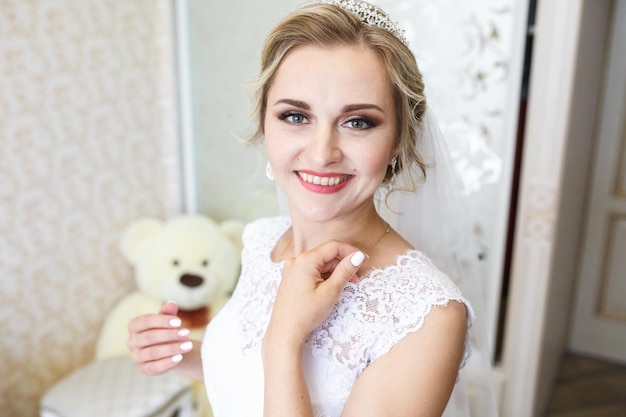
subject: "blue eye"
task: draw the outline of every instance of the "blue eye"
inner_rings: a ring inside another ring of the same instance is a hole
[[[284,113],[279,116],[279,120],[294,124],[301,124],[306,122],[306,117],[300,113],[288,112],[289,113]]]
[[[360,118],[354,118],[347,121],[346,123],[348,127],[354,129],[359,130],[366,129],[370,128],[374,126],[374,123],[368,119],[359,117]]]

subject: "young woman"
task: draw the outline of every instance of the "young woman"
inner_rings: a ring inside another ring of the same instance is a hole
[[[172,369],[205,382],[215,416],[441,416],[469,353],[467,333],[473,316],[468,303],[454,283],[420,251],[393,229],[377,210],[377,194],[383,189],[414,194],[429,181],[430,161],[423,162],[419,149],[426,112],[424,85],[414,57],[394,23],[379,9],[362,2],[343,0],[308,4],[285,18],[269,33],[263,50],[256,109],[258,129],[251,142],[263,141],[268,157],[268,177],[274,179],[287,200],[290,215],[256,220],[247,226],[243,236],[242,273],[232,299],[209,325],[202,345],[188,343],[188,334],[175,317],[176,306],[168,302],[159,314],[138,317],[129,324],[129,347],[138,366],[146,374],[159,374]]]

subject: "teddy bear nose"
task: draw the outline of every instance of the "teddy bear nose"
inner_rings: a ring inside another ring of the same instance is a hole
[[[180,277],[180,282],[184,285],[188,287],[195,287],[199,286],[204,282],[203,278],[197,275],[187,274],[185,274]]]

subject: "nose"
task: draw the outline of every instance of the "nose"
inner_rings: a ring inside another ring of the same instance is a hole
[[[201,276],[189,274],[184,274],[184,275],[180,277],[180,282],[185,286],[192,288],[194,288],[203,284],[204,280]]]
[[[308,146],[308,154],[312,161],[321,166],[325,166],[338,161],[342,158],[342,153],[340,147],[340,137],[339,133],[331,124],[319,124]]]

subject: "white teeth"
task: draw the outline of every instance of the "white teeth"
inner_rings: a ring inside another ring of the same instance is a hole
[[[302,180],[308,183],[325,186],[332,186],[337,185],[344,181],[348,176],[340,177],[321,177],[308,174],[300,172],[298,174]]]

